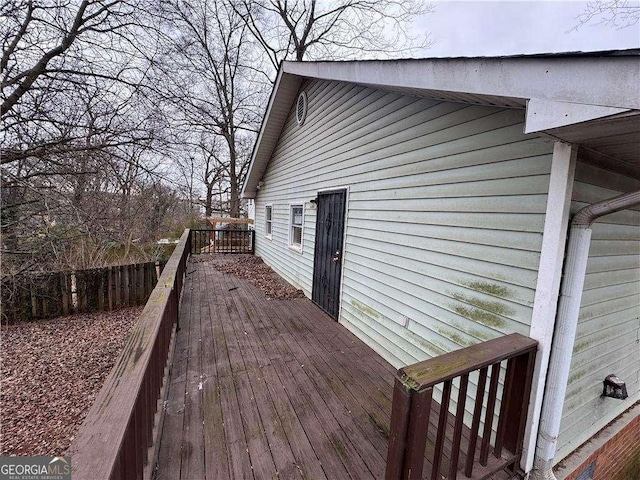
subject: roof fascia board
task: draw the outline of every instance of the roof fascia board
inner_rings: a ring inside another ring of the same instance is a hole
[[[531,98],[527,104],[525,126],[524,133],[534,133],[584,122],[622,113],[628,112],[630,109],[571,103],[546,100],[535,98]]]
[[[373,85],[402,87],[529,99],[533,98],[570,103],[581,103],[609,107],[640,109],[640,56],[622,56],[601,58],[596,57],[502,58],[430,59],[330,62],[284,62],[283,67],[284,72],[307,77]]]

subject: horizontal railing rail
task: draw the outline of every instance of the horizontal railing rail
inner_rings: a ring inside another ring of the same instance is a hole
[[[167,376],[171,340],[177,327],[180,299],[190,248],[190,231],[185,231],[166,265],[143,311],[130,334],[120,355],[88,413],[68,452],[71,457],[74,480],[104,480],[108,479],[131,480],[142,479],[147,466],[152,460],[149,450],[154,444],[160,418],[159,403]]]
[[[191,254],[220,253],[247,254],[254,254],[255,230],[212,229],[191,229]]]
[[[507,468],[516,469],[521,453],[537,344],[536,340],[517,334],[511,334],[401,368],[395,382],[386,472],[386,479],[421,479],[426,466],[426,478],[436,479],[485,478],[496,471]],[[432,403],[433,393],[436,386],[442,387],[440,406],[435,414]],[[471,376],[477,373],[475,397],[472,402],[467,402]],[[455,414],[448,412],[454,387],[458,390]],[[467,403],[471,403],[470,427],[464,423]],[[502,369],[504,374],[504,383],[500,399],[498,393]],[[496,415],[497,427],[493,428]]]

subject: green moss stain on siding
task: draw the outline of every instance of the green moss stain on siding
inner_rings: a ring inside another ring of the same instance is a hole
[[[444,354],[447,350],[441,347],[436,346],[431,343],[422,337],[412,332],[407,330],[407,335],[412,339],[414,343],[418,344],[419,347],[426,351],[432,356],[438,356]]]
[[[474,329],[469,329],[469,333],[475,337],[483,341],[486,341],[495,338],[481,331]]]
[[[585,370],[581,371],[575,371],[569,378],[568,385],[572,385],[574,381],[575,382],[583,378],[588,372]]]
[[[468,305],[453,304],[449,306],[460,315],[473,321],[494,328],[504,328],[506,324],[505,320],[500,316],[509,316],[515,314],[514,310],[500,301],[488,301],[477,297],[456,293],[451,295],[460,302],[463,302]]]
[[[371,317],[376,319],[380,319],[380,314],[371,308],[352,298],[351,303],[356,309],[357,309],[363,313]]]
[[[480,281],[463,281],[462,284],[469,288],[479,292],[484,293],[506,299],[513,298],[513,294],[507,287],[498,284]]]
[[[590,347],[594,342],[592,341],[587,341],[589,340],[578,343],[576,343],[574,347],[573,352],[574,355],[581,352],[586,349]]]
[[[489,301],[466,295],[456,293],[452,295],[456,300],[470,304],[478,308],[496,315],[508,316],[514,314],[514,310],[499,301]]]
[[[458,330],[463,331],[476,338],[482,341],[486,341],[496,337],[492,336],[483,331],[477,330],[478,329],[467,328],[464,326],[454,322],[451,325]]]
[[[438,356],[449,351],[443,346],[436,346],[430,341],[418,335],[407,328],[402,327],[403,331],[400,335],[424,351],[431,356]],[[377,321],[388,328],[388,324],[399,325],[399,324],[388,317],[379,313],[370,307],[354,299],[351,300],[351,305],[357,309],[357,314],[365,315]]]
[[[476,322],[490,327],[499,328],[504,328],[506,324],[504,320],[492,313],[475,308],[469,308],[457,305],[451,305],[455,312],[464,317]]]
[[[476,343],[468,340],[467,340],[457,333],[451,330],[442,328],[438,328],[438,333],[439,333],[447,338],[460,345],[465,347],[470,346]]]

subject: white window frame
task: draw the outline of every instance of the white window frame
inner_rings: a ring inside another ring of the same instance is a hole
[[[264,234],[267,239],[272,240],[273,236],[273,204],[267,204],[264,206],[265,220],[265,227]],[[271,218],[267,220],[267,210],[270,210],[271,214]]]
[[[303,249],[304,237],[304,223],[305,209],[304,202],[300,203],[293,203],[289,204],[288,241],[289,248],[297,252],[302,253]],[[294,208],[300,208],[302,211],[302,221],[301,225],[294,225],[293,223],[294,217],[293,212]],[[300,236],[300,244],[298,245],[293,243],[293,235],[292,235],[294,227],[301,229]]]

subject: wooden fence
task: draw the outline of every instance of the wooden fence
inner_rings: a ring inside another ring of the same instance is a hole
[[[7,275],[2,277],[1,299],[2,307],[2,321],[8,323],[95,311],[109,311],[121,307],[143,305],[156,285],[158,276],[165,263],[149,262],[75,271],[20,275],[12,276]]]

